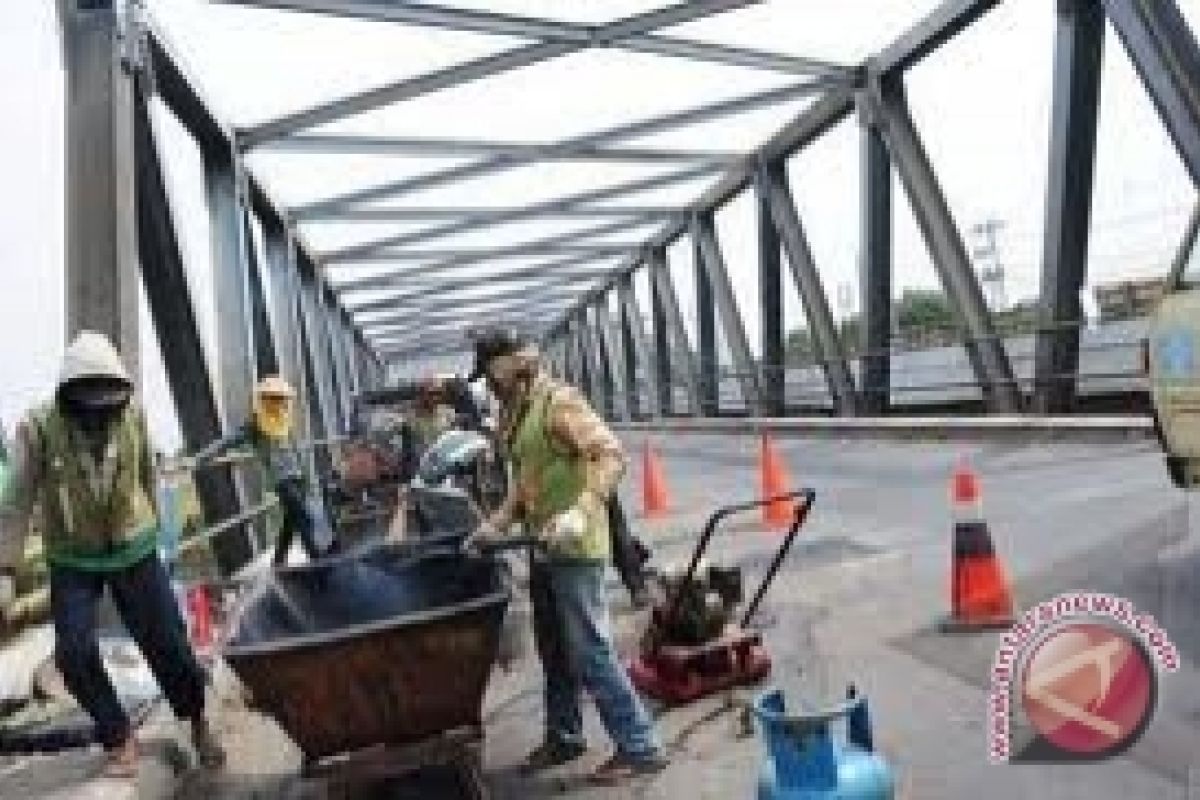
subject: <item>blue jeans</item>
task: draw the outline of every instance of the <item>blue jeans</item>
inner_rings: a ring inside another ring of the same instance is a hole
[[[648,713],[618,658],[611,640],[604,564],[554,562],[540,563],[535,561],[530,578],[536,644],[544,671],[547,734],[565,743],[583,743],[582,718],[580,707],[580,689],[586,689],[592,696],[604,726],[620,753],[631,759],[648,759],[661,754],[662,747]]]
[[[127,629],[138,646],[178,718],[193,720],[203,716],[206,678],[188,642],[186,628],[162,563],[156,553],[125,569],[114,571],[90,571],[54,566],[50,569],[51,604],[55,630],[55,660],[69,691],[94,721],[98,741],[109,750],[121,744],[130,732],[130,723],[103,665],[98,644],[96,610],[106,586]]]

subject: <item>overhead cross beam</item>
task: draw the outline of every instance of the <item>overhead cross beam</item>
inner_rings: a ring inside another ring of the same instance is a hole
[[[442,298],[463,290],[477,289],[482,283],[491,288],[509,285],[513,283],[538,279],[567,281],[603,277],[612,267],[594,267],[579,269],[553,269],[544,264],[488,276],[484,278],[477,276],[446,281],[433,281],[420,284],[405,293],[349,306],[352,311],[359,312],[403,307],[404,303],[432,296]]]
[[[429,206],[388,208],[357,207],[314,212],[305,216],[305,221],[376,222],[433,221],[460,220],[488,214],[516,211],[516,207],[459,206],[439,207]],[[662,218],[685,213],[687,207],[662,205],[614,206],[593,206],[582,205],[541,212],[538,218],[555,220],[570,219],[621,219],[655,217]]]
[[[642,137],[775,105],[835,86],[842,86],[847,82],[818,79],[790,84],[786,86],[626,123],[568,139],[549,147],[540,158],[559,157],[571,153],[638,137]],[[298,207],[294,212],[299,220],[352,204],[375,201],[496,173],[529,163],[529,158],[503,155],[415,177],[393,181],[345,193]]]
[[[535,218],[543,212],[581,204],[588,204],[654,190],[695,180],[712,174],[714,168],[703,165],[683,168],[655,176],[628,181],[563,197],[543,201],[507,211],[493,212],[419,231],[390,236],[327,253],[324,257],[325,263],[354,260],[388,248],[409,245],[505,223]]]
[[[605,27],[514,15],[444,7],[423,3],[397,3],[384,0],[215,0],[221,2],[275,9],[398,23],[477,33],[508,36],[577,45],[581,47],[604,46],[629,51],[801,75],[837,75],[849,68],[822,60],[643,33],[639,33],[608,41],[601,41]]]
[[[741,156],[736,151],[720,150],[593,146],[566,152],[560,150],[555,143],[543,144],[472,139],[354,135],[350,134],[301,134],[269,143],[263,148],[284,153],[354,155],[400,155],[430,157],[476,156],[514,156],[533,161],[564,161],[634,163],[706,163],[727,165]]]
[[[588,42],[547,41],[519,47],[361,92],[346,98],[320,104],[253,127],[239,134],[239,144],[248,148],[310,128],[375,109],[551,59],[590,47],[606,46],[623,39],[751,4],[758,0],[695,0],[623,19],[597,28]]]
[[[463,271],[463,267],[472,266],[491,258],[473,258],[447,259],[418,270],[402,270],[339,284],[340,291],[387,288],[395,286],[397,280],[429,276],[447,277],[450,273]],[[562,233],[531,241],[530,244],[547,245],[556,245],[619,232],[645,224],[649,220],[631,220],[627,219],[579,230]],[[567,266],[594,262],[604,257],[591,253],[575,256],[551,264]]]
[[[430,312],[449,310],[458,310],[462,311],[486,306],[505,300],[526,299],[540,291],[554,289],[564,289],[571,292],[570,286],[579,280],[578,276],[572,275],[550,281],[492,292],[486,295],[464,296],[458,295],[445,296],[439,295],[435,300],[405,305],[397,303],[394,307],[378,310],[389,312],[387,316],[357,317],[362,325],[371,326]]]

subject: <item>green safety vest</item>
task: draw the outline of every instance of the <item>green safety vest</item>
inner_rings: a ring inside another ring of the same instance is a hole
[[[576,504],[585,486],[585,465],[580,458],[560,451],[549,436],[548,417],[555,386],[550,384],[534,388],[523,417],[512,433],[510,446],[515,482],[524,504],[524,520],[533,532],[539,531],[557,514],[567,510]],[[608,517],[601,508],[589,510],[587,527],[583,537],[551,546],[550,557],[567,560],[607,561],[609,556]]]
[[[154,530],[157,522],[149,491],[141,482],[145,447],[143,427],[137,411],[131,405],[114,425],[99,463],[81,432],[54,407],[36,414],[33,420],[40,438],[43,460],[43,478],[40,497],[47,553],[78,557],[102,556],[125,548]]]

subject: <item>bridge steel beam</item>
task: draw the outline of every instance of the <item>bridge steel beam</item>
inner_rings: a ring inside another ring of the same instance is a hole
[[[382,222],[431,221],[449,221],[477,217],[487,213],[517,211],[518,206],[407,206],[403,207],[354,207],[306,213],[303,221]],[[629,205],[617,206],[580,204],[576,206],[545,211],[539,214],[539,218],[556,220],[653,218],[660,219],[686,214],[686,207],[666,205]]]
[[[602,27],[539,18],[439,6],[426,3],[398,3],[381,0],[217,0],[221,2],[257,7],[431,27],[452,30],[574,44],[586,47],[596,44],[622,50],[799,75],[834,75],[848,72],[847,67],[821,60],[638,32],[609,42],[595,42]]]
[[[657,384],[658,374],[650,344],[647,340],[643,316],[637,300],[632,276],[626,275],[617,285],[622,335],[626,357],[626,378],[631,416],[638,417],[658,417],[659,390]]]
[[[766,107],[820,91],[841,82],[816,80],[796,83],[740,97],[717,101],[690,109],[621,124],[565,140],[548,149],[546,157],[561,157],[570,153],[668,131]],[[529,159],[512,156],[498,156],[463,165],[348,192],[298,207],[295,213],[302,218],[355,204],[371,202],[501,172],[530,163]],[[707,169],[714,169],[713,165],[702,165]]]
[[[784,416],[786,403],[785,393],[786,361],[783,297],[782,251],[778,231],[771,217],[770,205],[761,181],[755,181],[759,282],[759,296],[763,409],[766,416],[779,417]]]
[[[650,271],[659,371],[659,386],[667,387],[660,399],[666,401],[662,412],[669,415],[674,407],[673,386],[676,373],[682,378],[688,402],[688,409],[691,414],[702,416],[703,412],[700,388],[701,378],[699,365],[688,338],[674,281],[670,272],[665,249],[657,248],[649,251],[647,258],[647,267]]]
[[[174,214],[162,167],[154,126],[145,97],[139,97],[135,104],[135,164],[137,228],[142,278],[185,448],[192,453],[221,435],[221,419],[198,322],[196,310],[177,233]],[[210,520],[226,519],[236,514],[240,506],[238,490],[230,467],[200,471],[195,476],[196,489],[205,517]],[[212,540],[212,548],[220,574],[231,575],[249,560],[253,552],[244,530],[241,536],[223,535]]]
[[[351,96],[324,103],[255,126],[241,135],[247,148],[310,128],[375,109],[541,62],[591,47],[608,46],[626,38],[751,4],[755,0],[695,0],[623,19],[595,28],[587,41],[553,41],[524,45],[358,93]]]
[[[357,135],[352,134],[300,134],[267,143],[263,149],[290,153],[313,154],[346,154],[442,156],[519,156],[530,160],[661,164],[666,163],[708,163],[728,166],[742,157],[737,151],[673,148],[597,146],[566,152],[556,151],[557,143],[535,143],[453,138]]]
[[[213,307],[216,311],[215,349],[219,379],[223,430],[230,431],[252,418],[254,388],[259,371],[259,340],[254,327],[261,322],[256,311],[261,309],[254,296],[255,266],[250,259],[251,243],[248,239],[248,203],[245,178],[240,158],[233,149],[220,143],[200,144],[210,222],[210,242],[212,257]],[[252,470],[237,470],[234,475],[245,508],[262,502],[263,488],[259,474]],[[247,527],[247,537],[254,537],[252,529],[257,528],[256,552],[263,541],[264,529],[258,525]],[[269,356],[265,344],[261,350],[263,357]]]
[[[1084,319],[1081,297],[1086,275],[1103,56],[1104,24],[1103,9],[1093,0],[1057,0],[1054,78],[1039,319],[1035,356],[1034,410],[1044,414],[1065,414],[1073,410],[1077,386],[1081,329]]]
[[[810,334],[828,386],[835,412],[841,415],[855,415],[857,407],[857,399],[853,380],[823,284],[782,165],[773,165],[762,170],[759,177],[774,222],[787,255],[792,274],[804,306]]]
[[[629,392],[633,389],[627,379],[623,337],[621,330],[611,313],[607,295],[602,295],[597,301],[594,307],[595,317],[611,392],[610,411],[613,419],[626,420],[631,419],[633,406],[629,401]]]
[[[1133,63],[1196,186],[1200,188],[1200,47],[1179,10],[1175,0],[1103,0],[1104,8]]]
[[[137,90],[135,77],[125,68],[127,35],[136,41],[135,20],[111,5],[69,0],[60,0],[58,10],[66,85],[65,110],[65,331],[68,342],[82,329],[105,333],[118,349],[135,383],[142,385],[139,346],[139,270],[134,168],[134,107]]]
[[[693,219],[693,236],[697,245],[697,257],[702,264],[720,321],[746,407],[752,415],[761,415],[763,408],[760,374],[750,344],[742,316],[738,307],[733,287],[717,236],[714,218],[711,214],[698,214]]]
[[[892,304],[892,171],[886,145],[877,127],[869,124],[869,104],[860,104],[860,240],[861,244],[859,269],[861,307],[860,354],[860,410],[867,415],[883,415],[890,408]]]
[[[450,279],[455,272],[467,272],[467,267],[495,260],[491,254],[483,253],[473,257],[442,260],[423,268],[399,270],[371,277],[339,282],[339,291],[353,291],[371,289],[389,288],[395,285],[398,279],[409,281],[414,278],[428,278],[433,277]],[[644,225],[655,220],[645,218],[637,220],[624,219],[532,240],[526,244],[541,246],[550,246],[576,242],[580,240],[625,231],[632,227]],[[588,264],[611,257],[602,253],[588,252],[546,262],[538,265],[550,269]],[[477,275],[472,274],[470,279],[477,279]]]
[[[551,199],[510,210],[491,212],[474,217],[412,232],[397,234],[358,244],[325,254],[324,258],[329,261],[354,261],[381,252],[386,252],[388,248],[410,245],[507,223],[539,217],[543,212],[620,198],[698,179],[712,174],[714,170],[709,165],[682,167],[666,173],[631,180],[558,198]]]
[[[550,262],[528,267],[513,269],[483,277],[479,275],[451,280],[426,280],[416,283],[412,291],[373,300],[364,300],[356,304],[347,302],[345,295],[341,294],[344,303],[351,314],[360,314],[364,312],[403,308],[407,304],[430,298],[440,299],[470,290],[477,290],[484,280],[490,286],[502,287],[517,283],[537,282],[541,286],[570,281],[589,280],[604,277],[612,267],[571,269],[565,260],[561,262]],[[340,293],[342,287],[334,286]]]
[[[696,347],[698,358],[700,382],[700,416],[716,416],[720,409],[720,369],[717,337],[715,300],[711,277],[706,267],[699,237],[694,226],[692,242],[696,313]]]
[[[882,75],[873,80],[870,89],[873,113],[905,190],[946,294],[966,335],[964,345],[989,410],[999,413],[1017,413],[1022,409],[1023,399],[1007,354],[993,323],[977,277],[972,268],[962,236],[956,226],[926,150],[911,116],[900,76]]]

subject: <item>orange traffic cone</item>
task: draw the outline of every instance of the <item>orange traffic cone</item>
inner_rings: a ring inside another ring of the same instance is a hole
[[[964,459],[956,468],[952,478],[952,494],[954,517],[951,592],[951,615],[942,628],[949,631],[969,631],[1010,627],[1014,622],[1014,603],[1008,579],[995,551],[989,529],[982,512],[980,484],[976,473]]]
[[[647,518],[659,517],[668,513],[670,504],[665,478],[658,457],[648,439],[644,444],[643,463],[643,516]]]
[[[791,490],[790,481],[786,467],[776,452],[768,433],[763,433],[761,439],[760,476],[761,480],[761,495],[764,499],[782,496]],[[790,499],[781,499],[763,506],[763,523],[767,528],[784,529],[789,528],[795,516],[795,502]]]

